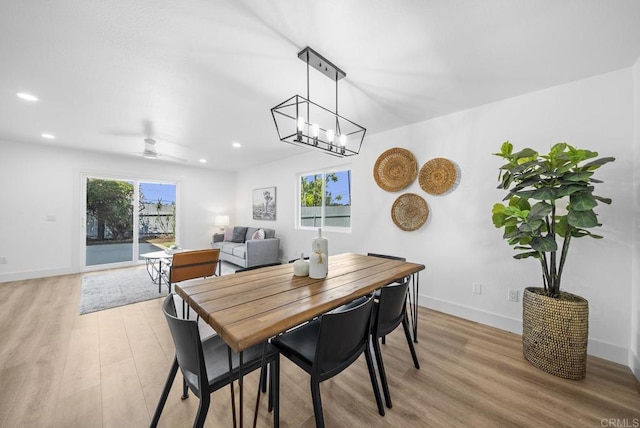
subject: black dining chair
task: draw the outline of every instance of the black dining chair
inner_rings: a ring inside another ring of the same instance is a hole
[[[367,253],[367,256],[369,256],[387,259],[394,260],[402,261],[406,261],[406,258],[397,256],[383,254],[375,253]],[[394,281],[389,284],[399,284],[404,281],[409,279],[409,277],[405,278],[402,278]],[[380,290],[376,290],[374,294],[375,300],[378,301],[380,294]],[[384,336],[382,338],[382,343],[385,344],[386,340]]]
[[[227,385],[231,385],[232,405],[235,427],[235,403],[232,382],[239,378],[239,354],[234,352],[231,358],[233,362],[231,372],[229,368],[229,349],[225,342],[217,334],[201,341],[197,323],[195,320],[181,319],[177,317],[172,294],[164,298],[163,309],[176,349],[175,357],[151,423],[151,427],[156,427],[158,423],[176,374],[179,367],[188,388],[201,400],[193,427],[202,427],[206,418],[210,402],[210,395],[215,391]],[[279,355],[277,349],[268,343],[256,345],[243,351],[243,360],[242,371],[243,375],[262,367],[263,361],[271,366],[269,411],[273,410],[274,426],[279,426]],[[188,397],[186,390],[183,399]]]
[[[354,362],[364,353],[377,406],[380,415],[384,416],[384,408],[377,382],[369,342],[373,297],[370,296],[353,304],[325,314],[320,317],[293,330],[287,332],[273,339],[272,343],[279,349],[281,354],[288,358],[311,376],[311,390],[316,426],[324,428],[324,420],[320,392],[320,383],[339,374]]]
[[[386,374],[384,367],[379,340],[392,332],[401,324],[408,344],[415,368],[420,369],[419,363],[413,343],[411,338],[406,309],[406,303],[409,284],[408,279],[399,284],[387,285],[380,290],[379,299],[374,303],[373,316],[373,325],[371,333],[373,346],[387,407],[391,409],[392,405]]]
[[[395,260],[406,262],[406,258],[404,257],[390,255],[375,253],[367,253],[367,256],[382,258],[386,259]],[[392,282],[393,283],[399,283],[403,281],[403,279],[400,279],[400,280]]]

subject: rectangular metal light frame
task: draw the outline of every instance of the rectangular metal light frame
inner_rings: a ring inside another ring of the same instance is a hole
[[[366,131],[366,129],[352,121],[300,95],[296,94],[271,109],[271,111],[280,141],[306,148],[312,148],[337,157],[347,157],[359,154]],[[297,116],[306,117],[301,112],[314,108],[332,116],[337,126],[336,134],[344,134],[348,139],[348,144],[342,147],[338,141],[331,143],[326,139],[326,128],[319,127],[320,132],[318,138],[310,135],[311,124],[306,121],[304,131],[298,133],[297,126]],[[278,125],[278,119],[283,119],[294,125],[286,127]],[[284,128],[294,128],[292,131]]]

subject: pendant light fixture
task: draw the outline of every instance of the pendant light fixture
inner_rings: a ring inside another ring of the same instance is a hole
[[[307,96],[295,95],[272,108],[271,111],[280,141],[308,148],[313,148],[338,157],[345,157],[359,154],[366,131],[365,128],[338,114],[338,81],[347,76],[344,72],[310,47],[307,47],[298,53],[298,58],[307,63]],[[309,91],[309,77],[310,67],[316,69],[335,82],[335,112],[310,100]]]

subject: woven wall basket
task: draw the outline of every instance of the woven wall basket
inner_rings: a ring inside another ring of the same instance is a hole
[[[429,213],[428,205],[422,197],[412,193],[407,193],[398,197],[393,204],[391,211],[391,215],[394,222],[400,229],[407,231],[413,231],[419,229],[427,220]]]
[[[374,166],[373,172],[374,178],[379,187],[387,191],[398,191],[404,189],[414,181],[417,175],[418,169],[417,161],[412,153],[408,150],[401,148],[391,148],[382,153],[378,158]]]
[[[439,195],[448,191],[456,183],[457,177],[457,172],[454,164],[450,160],[443,158],[434,158],[425,163],[420,170],[419,175],[419,183],[421,188],[426,192],[433,195]]]
[[[525,289],[523,296],[523,352],[526,359],[534,366],[548,373],[567,379],[583,379],[586,374],[586,366],[588,331],[588,303],[586,299],[569,293],[563,293],[567,300],[551,298],[541,294],[543,289],[530,287]]]

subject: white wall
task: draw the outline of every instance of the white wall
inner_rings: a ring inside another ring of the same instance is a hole
[[[301,151],[302,155],[240,172],[237,183],[237,218],[239,223],[274,227],[282,240],[281,259],[286,260],[309,250],[313,233],[294,230],[295,174],[327,166],[352,163],[353,173],[353,234],[327,233],[331,255],[346,251],[396,254],[426,266],[420,277],[420,304],[521,334],[521,303],[507,302],[507,289],[540,286],[540,268],[535,260],[516,261],[512,257],[514,251],[501,239],[501,232],[492,226],[490,208],[504,196],[496,187],[500,159],[491,155],[498,150],[502,141],[509,140],[518,148],[529,146],[544,152],[555,142],[562,141],[600,152],[602,156],[615,156],[617,161],[597,171],[597,177],[606,182],[598,187],[600,195],[614,198],[613,205],[599,207],[602,241],[587,238],[573,241],[564,278],[564,289],[583,296],[590,301],[590,353],[627,365],[631,322],[631,295],[632,237],[630,233],[634,220],[632,139],[633,135],[633,77],[631,68],[610,73],[464,111],[383,133],[366,137],[361,154],[346,161],[318,153]],[[438,197],[423,193],[417,181],[403,192],[389,193],[377,187],[372,174],[373,165],[380,154],[389,147],[403,147],[412,151],[421,166],[433,157],[445,157],[455,162],[461,170],[461,182],[453,193]],[[405,191],[419,194],[427,200],[430,210],[429,221],[417,232],[404,232],[396,227],[389,216],[394,199]],[[251,189],[276,185],[278,217],[275,222],[251,221]],[[471,293],[474,281],[482,284],[482,295]]]
[[[633,270],[632,285],[632,295],[631,300],[632,304],[629,358],[629,365],[636,377],[640,380],[640,59],[637,60],[633,68],[634,92],[634,113],[633,117],[634,125],[634,183],[633,187],[635,220],[634,227]]]
[[[80,252],[83,235],[81,205],[81,173],[105,174],[109,176],[155,180],[179,181],[179,201],[181,210],[178,215],[179,243],[183,248],[204,248],[209,246],[214,229],[213,220],[215,214],[228,214],[234,218],[236,173],[219,172],[173,164],[73,150],[0,141],[0,257],[7,258],[8,264],[0,264],[0,282],[78,272],[80,268]],[[46,221],[46,216],[55,216],[55,222]]]

